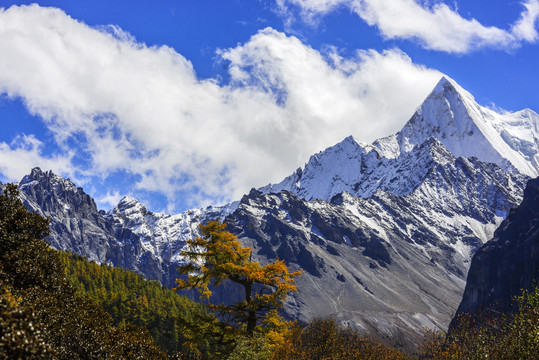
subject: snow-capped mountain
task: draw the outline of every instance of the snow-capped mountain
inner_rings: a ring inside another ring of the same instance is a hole
[[[94,200],[80,188],[69,180],[56,175],[50,171],[44,172],[35,167],[29,175],[25,176],[18,185],[23,202],[27,208],[49,218],[51,233],[48,240],[54,248],[79,254],[100,263],[109,263],[139,272],[149,278],[157,280],[172,287],[177,276],[176,267],[183,260],[178,255],[186,240],[198,235],[198,224],[203,223],[210,219],[223,218],[236,208],[237,202],[223,207],[209,207],[205,209],[192,210],[176,215],[169,215],[147,211],[143,204],[130,197],[124,197],[115,208],[107,212],[98,210]]]
[[[507,173],[495,164],[482,162],[475,158],[454,157],[437,139],[430,139],[414,149],[422,182],[407,194],[397,195],[380,189],[367,199],[344,192],[335,195],[329,202],[322,200],[304,201],[288,191],[268,194],[253,191],[240,202],[237,210],[226,219],[243,240],[256,249],[262,260],[280,258],[307,271],[298,281],[299,292],[293,295],[286,311],[302,320],[318,316],[333,316],[350,325],[394,337],[419,340],[424,327],[445,329],[461,299],[471,254],[488,240],[510,209],[519,203],[527,176]]]
[[[328,200],[343,190],[366,199],[379,189],[399,195],[405,194],[413,190],[422,178],[411,178],[410,169],[415,160],[408,155],[418,145],[430,138],[437,138],[454,156],[477,157],[480,161],[497,163],[504,170],[512,172],[517,171],[532,177],[539,176],[539,115],[528,109],[514,113],[502,115],[475,103],[473,96],[463,89],[452,80],[443,77],[412,117],[398,133],[378,140],[371,144],[362,144],[351,136],[341,142],[311,157],[304,166],[278,184],[271,184],[259,189],[266,193],[287,190],[307,200],[316,199]]]
[[[427,138],[434,137],[441,141],[455,156],[476,157],[485,162],[494,162],[504,169],[510,171],[512,166],[522,173],[532,177],[539,176],[539,115],[529,109],[522,110],[514,113],[500,114],[490,109],[478,105],[471,94],[462,88],[455,82],[444,76],[431,93],[404,127],[396,135],[378,140],[373,145],[380,149],[382,157],[397,157],[400,153],[409,151],[415,146],[424,142]]]
[[[124,196],[118,205],[106,214],[106,218],[112,223],[116,233],[125,227],[138,236],[144,249],[149,252],[168,262],[180,263],[183,259],[179,257],[179,253],[185,241],[198,235],[198,224],[205,223],[211,219],[224,218],[236,209],[237,201],[221,207],[209,207],[205,209],[197,209],[189,210],[177,215],[169,215],[147,211],[145,206],[132,197]]]
[[[519,205],[528,175],[538,173],[538,115],[529,110],[509,115],[499,115],[476,104],[471,96],[451,80],[444,78],[399,133],[370,144],[361,144],[352,137],[311,157],[307,164],[280,183],[252,191],[238,202],[222,207],[212,207],[171,215],[150,212],[134,198],[125,197],[109,212],[98,211],[92,199],[68,180],[35,168],[20,184],[22,197],[29,208],[51,218],[51,245],[59,249],[70,250],[93,259],[134,270],[173,287],[177,265],[183,261],[180,252],[186,240],[198,235],[198,224],[220,217],[242,241],[255,249],[255,255],[261,262],[284,259],[291,268],[306,270],[298,282],[298,291],[286,304],[286,315],[302,320],[318,316],[334,316],[344,323],[356,326],[374,335],[419,339],[424,327],[446,328],[462,296],[471,255],[487,241],[512,208]],[[218,295],[225,301],[235,296],[231,290]]]
[[[23,178],[18,185],[23,202],[28,209],[51,219],[50,226],[51,234],[48,240],[54,248],[71,251],[76,253],[83,254],[90,259],[102,262],[109,257],[110,247],[114,247],[116,238],[109,224],[101,217],[94,200],[80,188],[76,187],[72,182],[50,172],[43,172],[38,168],[33,168],[31,173]]]
[[[413,151],[419,164],[423,180],[412,192],[401,196],[379,190],[367,200],[342,191],[328,202],[321,200],[306,201],[287,191],[267,195],[255,190],[229,208],[210,208],[171,215],[148,212],[136,199],[126,197],[110,212],[98,212],[92,199],[68,180],[36,169],[21,181],[20,188],[25,204],[51,219],[51,243],[54,247],[75,252],[100,262],[105,262],[131,269],[171,286],[177,276],[176,267],[183,259],[178,255],[187,239],[197,235],[197,225],[211,218],[223,217],[233,232],[247,245],[255,249],[255,259],[264,262],[283,258],[291,268],[306,270],[298,282],[299,291],[291,296],[286,306],[287,316],[305,321],[315,316],[333,316],[344,323],[358,327],[375,335],[419,341],[424,327],[443,328],[448,324],[461,298],[471,253],[489,238],[505,214],[520,201],[527,176],[507,173],[493,163],[483,163],[476,159],[456,158],[437,139],[430,139]],[[235,296],[232,292],[222,292],[219,299],[226,301]]]

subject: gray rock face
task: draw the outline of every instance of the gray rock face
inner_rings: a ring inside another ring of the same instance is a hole
[[[19,184],[19,188],[23,202],[28,209],[49,218],[51,232],[48,240],[52,247],[81,255],[100,263],[109,263],[139,272],[149,278],[164,282],[168,281],[168,269],[163,262],[152,252],[145,248],[142,239],[128,227],[114,221],[102,211],[98,211],[94,200],[79,187],[75,186],[71,181],[58,176],[50,172],[43,172],[38,168],[34,168],[29,175],[25,176]]]
[[[29,175],[25,176],[18,185],[23,201],[27,208],[41,215],[49,218],[51,222],[51,235],[48,240],[54,248],[70,251],[81,254],[100,262],[106,261],[107,255],[111,251],[110,246],[115,243],[115,237],[111,225],[104,220],[100,214],[93,199],[84,192],[82,188],[78,188],[70,181],[62,178],[50,172],[43,172],[38,168],[34,168]]]
[[[51,245],[56,248],[72,251],[100,262],[107,262],[133,270],[172,287],[177,274],[176,269],[184,260],[179,253],[188,239],[198,235],[198,224],[217,218],[225,219],[231,231],[238,235],[244,244],[254,248],[256,257],[263,262],[284,259],[291,268],[304,270],[304,275],[298,279],[298,292],[292,295],[286,305],[286,316],[304,321],[317,317],[333,316],[345,324],[355,326],[374,335],[419,340],[425,326],[446,329],[461,297],[471,254],[491,237],[494,230],[511,208],[519,204],[527,177],[516,173],[507,173],[495,164],[484,163],[474,158],[456,158],[437,139],[429,139],[406,155],[407,173],[414,182],[402,196],[379,189],[367,199],[344,192],[335,195],[330,201],[318,200],[306,201],[287,191],[269,194],[253,190],[238,203],[219,208],[192,210],[174,216],[150,212],[135,199],[126,197],[110,212],[98,211],[92,198],[69,181],[53,174],[35,169],[21,181],[20,188],[24,202],[31,209],[51,219]],[[231,288],[218,294],[221,301],[231,301],[239,296]]]
[[[35,167],[29,175],[25,176],[18,185],[23,203],[27,208],[49,219],[51,233],[47,239],[54,248],[79,254],[99,263],[108,263],[138,272],[150,279],[157,280],[170,287],[174,286],[177,275],[176,267],[184,260],[177,256],[186,240],[198,235],[198,223],[207,222],[207,218],[222,218],[236,207],[234,203],[222,208],[209,207],[204,210],[190,210],[178,215],[167,215],[150,212],[143,205],[133,198],[126,197],[113,209],[108,212],[98,210],[94,200],[79,187],[75,186],[69,179],[65,179],[50,172],[44,172]]]
[[[493,307],[502,311],[513,309],[513,298],[521,293],[523,289],[530,289],[533,285],[534,280],[539,279],[539,178],[528,181],[522,202],[518,208],[512,210],[496,231],[493,238],[477,251],[473,257],[465,291],[457,313],[470,313],[477,309],[485,309]]]

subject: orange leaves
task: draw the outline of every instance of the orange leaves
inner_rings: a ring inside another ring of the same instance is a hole
[[[386,347],[362,335],[356,330],[349,328],[340,328],[333,319],[321,320],[323,319],[314,319],[302,329],[296,327],[291,332],[287,339],[281,345],[274,349],[271,358],[273,360],[309,360],[313,359],[328,360],[381,360],[386,359],[403,360],[407,357],[397,350],[392,348]]]
[[[217,286],[226,279],[244,286],[248,284],[268,287],[267,292],[279,294],[279,300],[284,300],[288,291],[295,291],[294,278],[300,275],[302,271],[290,272],[284,262],[280,260],[263,266],[258,262],[251,261],[252,249],[242,247],[236,236],[225,230],[226,224],[214,220],[205,225],[200,225],[202,236],[187,241],[187,249],[180,253],[192,262],[179,267],[180,274],[187,275],[187,280],[178,279],[176,290],[187,289],[199,289],[207,298],[212,294],[208,287],[211,281]]]
[[[284,262],[279,260],[266,265],[252,261],[252,249],[243,247],[236,236],[226,231],[226,224],[216,221],[211,221],[206,225],[200,225],[202,236],[187,241],[187,248],[180,253],[191,262],[177,268],[184,278],[177,279],[177,289],[198,289],[202,299],[210,299],[212,293],[210,286],[215,287],[221,285],[225,281],[236,283],[244,288],[244,300],[230,305],[218,305],[206,304],[207,308],[224,324],[223,329],[233,329],[250,337],[254,336],[254,332],[266,335],[270,344],[278,342],[282,340],[289,327],[289,323],[282,320],[277,311],[282,305],[289,291],[295,291],[294,278],[300,275],[302,271],[290,272]]]

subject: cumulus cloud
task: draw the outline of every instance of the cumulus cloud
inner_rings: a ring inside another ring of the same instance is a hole
[[[518,39],[524,40],[530,42],[534,42],[538,40],[539,35],[535,26],[538,21],[539,17],[539,1],[535,0],[536,1],[531,0],[524,3],[525,11],[521,14],[521,18],[513,25],[511,29],[511,33]]]
[[[120,194],[120,190],[110,190],[105,193],[106,194],[101,195],[96,199],[96,203],[103,207],[108,208],[112,208],[117,205],[125,194]]]
[[[251,188],[280,180],[306,161],[309,155],[336,143],[351,134],[367,142],[398,130],[441,77],[439,72],[414,64],[410,58],[399,50],[375,51],[358,51],[354,57],[343,58],[337,49],[328,49],[322,53],[304,44],[298,39],[268,28],[257,33],[246,43],[233,48],[219,50],[218,55],[228,64],[231,81],[224,84],[215,79],[198,79],[191,62],[168,46],[153,47],[139,43],[130,35],[116,27],[92,28],[71,18],[60,10],[32,5],[0,10],[0,93],[23,100],[31,113],[40,116],[52,134],[61,154],[55,159],[43,156],[36,137],[29,138],[27,146],[0,144],[3,165],[0,170],[10,178],[29,171],[6,164],[6,159],[20,153],[20,166],[40,161],[42,167],[65,173],[87,174],[103,179],[122,171],[134,179],[133,188],[159,192],[167,196],[172,207],[182,197],[182,202],[195,206],[237,199]],[[116,192],[100,195],[106,203],[117,198]]]
[[[424,48],[452,53],[465,53],[487,47],[506,49],[512,49],[519,46],[524,42],[535,42],[538,38],[536,24],[539,17],[539,0],[527,0],[522,3],[524,9],[517,21],[507,30],[492,26],[486,26],[474,19],[466,19],[442,2],[436,2],[431,6],[428,1],[405,0],[276,0],[279,9],[288,19],[291,15],[291,8],[299,8],[303,18],[309,22],[340,7],[347,7],[370,25],[377,27],[385,38],[417,39]]]
[[[72,153],[68,151],[64,154],[51,157],[43,156],[43,143],[33,135],[20,134],[9,144],[0,141],[0,172],[3,176],[3,181],[12,182],[18,182],[23,176],[28,174],[30,169],[34,167],[42,167],[46,169],[53,169],[64,174],[73,176],[71,163]]]

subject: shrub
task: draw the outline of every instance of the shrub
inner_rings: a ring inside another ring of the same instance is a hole
[[[471,314],[460,314],[456,320],[455,325],[448,334],[441,332],[428,331],[421,353],[421,358],[437,359],[539,359],[539,287],[535,287],[533,291],[525,291],[515,299],[518,306],[518,311],[511,314],[505,314],[491,310],[484,310]]]
[[[294,329],[290,337],[287,342],[279,347],[273,352],[272,359],[277,360],[357,360],[370,359],[374,360],[393,359],[404,359],[407,357],[397,350],[378,343],[359,333],[358,330],[350,328],[340,328],[333,319],[315,319],[302,329],[298,328]]]

